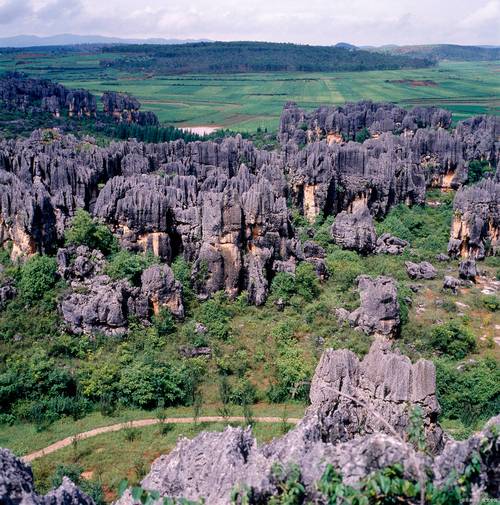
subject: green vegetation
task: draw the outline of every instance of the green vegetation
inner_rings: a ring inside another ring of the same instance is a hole
[[[474,160],[469,163],[468,172],[468,183],[473,184],[481,180],[487,175],[493,174],[495,170],[491,166],[489,162],[485,160]]]
[[[0,54],[0,71],[19,70],[33,76],[51,78],[71,88],[83,87],[98,95],[107,90],[128,92],[139,98],[143,110],[155,112],[163,123],[176,126],[206,126],[226,128],[242,132],[255,132],[258,126],[271,132],[276,130],[283,104],[291,99],[307,110],[326,104],[340,105],[348,101],[366,99],[394,102],[404,107],[427,105],[441,106],[452,111],[456,120],[479,114],[498,114],[497,88],[498,80],[495,64],[490,62],[456,62],[444,61],[432,68],[353,72],[273,72],[240,74],[162,75],[152,76],[137,66],[132,73],[99,64],[101,60],[114,60],[122,55],[115,53],[87,54],[45,52],[41,49],[42,54],[22,51]],[[19,118],[6,119],[4,125],[13,129],[17,128]],[[39,127],[50,125],[50,119],[38,122]]]
[[[173,45],[118,45],[103,49],[104,51],[120,56],[114,59],[102,59],[100,66],[115,68],[124,71],[134,71],[139,67],[150,73],[165,75],[172,74],[274,72],[280,71],[297,72],[325,71],[334,72],[349,70],[360,71],[383,69],[418,68],[431,66],[432,62],[423,58],[409,58],[403,55],[394,56],[386,54],[355,50],[339,47],[299,45],[293,44],[261,42],[208,42],[200,43]]]
[[[26,303],[32,305],[40,300],[46,292],[50,290],[55,286],[57,279],[57,264],[55,259],[50,257],[35,255],[26,262],[21,271],[18,286],[20,291],[20,295]]]
[[[117,241],[107,226],[99,223],[91,217],[89,213],[83,209],[78,209],[75,213],[71,225],[65,233],[65,240],[68,245],[84,245],[92,249],[100,249],[106,256],[111,253],[117,251]]]
[[[108,275],[113,279],[127,279],[134,285],[140,285],[140,279],[143,271],[154,264],[159,263],[159,259],[150,253],[144,255],[131,253],[125,250],[121,250],[111,256],[105,270],[106,274]]]
[[[475,337],[471,330],[452,321],[451,322],[434,327],[431,333],[431,338],[430,343],[434,348],[443,354],[458,359],[462,359],[468,354],[476,349],[476,342]]]

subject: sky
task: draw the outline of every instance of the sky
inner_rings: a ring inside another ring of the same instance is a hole
[[[228,40],[258,40],[331,45],[340,41],[361,45],[454,43],[461,44],[483,44],[500,45],[500,0],[248,0],[244,1],[222,0],[0,0],[0,37],[27,34],[40,36],[67,33],[135,38],[161,37],[166,38]]]

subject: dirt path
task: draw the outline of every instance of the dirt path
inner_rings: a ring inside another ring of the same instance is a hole
[[[112,425],[97,428],[68,437],[58,441],[42,449],[29,454],[22,457],[22,461],[29,462],[71,445],[75,438],[79,441],[102,434],[111,432],[115,432],[128,427],[134,427],[136,428],[159,424],[159,419],[146,419],[124,422]],[[210,422],[243,422],[246,418],[239,416],[233,416],[226,418],[219,416],[206,416],[198,418],[197,422],[201,423]],[[178,418],[166,418],[164,423],[183,424],[188,424],[196,422],[193,417],[180,417]],[[281,417],[254,417],[255,422],[272,423],[284,422]],[[301,420],[297,418],[289,418],[285,421],[290,424],[296,424]]]

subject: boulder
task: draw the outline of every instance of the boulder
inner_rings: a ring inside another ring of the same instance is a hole
[[[331,229],[331,234],[334,242],[344,248],[354,250],[360,253],[365,254],[373,252],[375,248],[377,240],[372,218],[368,209],[365,205],[352,213],[349,213],[344,211],[337,215]]]
[[[397,237],[393,236],[388,233],[384,233],[377,238],[375,252],[377,254],[384,254],[397,255],[402,254],[403,250],[408,246],[408,242],[404,240]]]
[[[418,263],[407,261],[405,264],[406,270],[409,277],[414,280],[417,279],[427,279],[427,280],[436,278],[437,274],[437,271],[431,263],[425,261]]]
[[[461,285],[462,284],[460,280],[452,276],[445,276],[444,279],[443,285],[443,289],[447,289],[452,291],[455,295],[457,293],[458,289]]]
[[[100,332],[110,335],[125,334],[128,324],[129,315],[135,315],[144,321],[148,315],[148,301],[139,288],[133,288],[127,280],[113,281],[106,275],[95,276],[87,285],[78,285],[75,290],[62,299],[60,306],[64,320],[69,330],[75,334]]]
[[[349,316],[349,323],[353,326],[362,330],[367,334],[394,335],[399,331],[399,327],[400,321],[396,282],[390,277],[381,276],[374,278],[364,275],[357,277],[357,284],[360,295],[361,303],[360,307],[354,311]]]
[[[465,280],[469,280],[475,282],[476,278],[478,274],[476,266],[476,261],[472,259],[467,259],[459,262],[459,278]]]

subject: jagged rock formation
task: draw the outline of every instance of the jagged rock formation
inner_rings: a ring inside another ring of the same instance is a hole
[[[500,254],[500,182],[488,179],[482,181],[475,185],[462,188],[457,192],[454,202],[454,215],[448,247],[448,253],[453,257],[463,256],[463,258],[484,259],[486,252],[485,245],[488,241],[490,245],[490,254]]]
[[[412,279],[434,279],[437,275],[437,271],[431,263],[425,261],[418,263],[407,261],[405,265],[408,276]]]
[[[331,234],[334,242],[344,248],[355,250],[363,254],[367,254],[373,252],[376,246],[377,238],[372,218],[367,206],[363,205],[351,213],[344,211],[337,215],[331,229]]]
[[[96,115],[96,98],[86,90],[80,89],[70,90],[60,84],[55,83],[49,80],[34,79],[28,78],[23,74],[17,73],[8,73],[0,78],[0,104],[8,109],[26,112],[49,112],[58,118],[63,110],[71,117],[79,117],[84,116],[91,117]]]
[[[379,237],[377,239],[375,251],[376,254],[384,254],[397,255],[402,254],[403,250],[408,246],[408,242],[402,239],[393,236],[388,233],[384,233]]]
[[[385,132],[401,133],[408,130],[412,131],[430,126],[448,128],[451,123],[451,113],[442,109],[418,107],[408,111],[398,106],[388,103],[375,103],[368,100],[356,103],[348,103],[343,106],[335,107],[324,106],[310,113],[306,113],[293,102],[286,103],[280,119],[279,132],[279,137],[282,144],[292,140],[297,143],[312,142],[318,140],[327,139],[328,143],[339,143],[346,139],[354,139],[356,133],[365,128],[369,130],[372,135],[379,135]]]
[[[278,483],[272,472],[273,465],[279,463],[286,469],[291,463],[299,466],[307,498],[315,503],[325,504],[315,485],[329,463],[341,472],[345,483],[354,484],[373,471],[397,463],[402,464],[406,476],[416,479],[418,473],[432,475],[438,485],[455,469],[462,472],[481,442],[490,444],[489,451],[481,456],[482,467],[476,486],[499,497],[498,468],[500,457],[500,444],[492,426],[500,424],[500,418],[492,419],[485,430],[464,442],[446,440],[436,420],[439,409],[435,394],[435,369],[431,362],[422,359],[413,365],[409,359],[391,351],[387,341],[381,339],[375,341],[368,355],[361,361],[350,351],[325,350],[311,384],[311,404],[300,424],[286,435],[259,448],[250,429],[228,428],[222,433],[202,433],[192,440],[180,439],[175,449],[168,455],[159,457],[153,464],[149,473],[141,483],[144,488],[157,491],[164,497],[198,500],[204,497],[206,505],[227,504],[234,489],[244,491],[250,503],[266,503],[271,496],[278,494]],[[405,436],[411,409],[416,405],[420,406],[424,415],[425,435],[434,457],[417,454]],[[133,501],[129,491],[117,503],[121,505],[130,505]]]
[[[174,280],[174,275],[171,269],[168,265],[154,265],[143,272],[141,278],[141,291],[150,301],[154,314],[158,314],[162,308],[168,309],[172,314],[178,318],[184,318],[184,308],[182,298],[182,287],[179,281]]]
[[[61,301],[61,311],[64,319],[70,330],[75,334],[101,332],[107,334],[120,334],[126,331],[129,316],[134,315],[142,320],[146,320],[149,314],[148,301],[139,288],[131,286],[129,282],[124,280],[113,281],[106,275],[99,275],[90,279],[88,283],[80,285]]]
[[[105,258],[101,251],[97,250],[91,250],[86,246],[70,247],[58,249],[56,256],[58,268],[58,274],[64,279],[72,283],[78,284],[90,278],[102,273],[105,265]]]
[[[117,122],[136,123],[145,126],[153,125],[154,126],[159,124],[157,116],[151,112],[145,112],[139,111],[141,105],[138,99],[128,94],[109,91],[103,93],[101,100],[102,101],[105,114],[114,118]]]
[[[44,496],[37,494],[34,488],[34,482],[31,468],[23,463],[20,459],[16,458],[9,450],[0,448],[0,503],[3,505],[17,505],[21,504],[44,505],[94,505],[94,501],[77,487],[67,477],[63,477],[62,484],[56,489],[52,490]]]
[[[494,162],[499,151],[494,142],[498,120],[485,118],[469,121],[451,133],[438,125],[446,123],[448,115],[433,108],[407,112],[392,105],[360,103],[332,113],[331,124],[348,130],[384,123],[384,133],[361,144],[354,142],[329,145],[326,140],[314,140],[302,149],[291,139],[277,153],[260,150],[239,136],[211,142],[148,144],[133,142],[116,142],[105,148],[98,147],[89,139],[80,141],[53,131],[36,131],[29,140],[0,141],[0,244],[13,243],[12,257],[17,258],[38,252],[55,253],[76,209],[82,206],[110,226],[125,248],[135,251],[151,251],[167,263],[180,254],[194,265],[192,274],[198,296],[202,299],[223,288],[231,298],[246,289],[253,303],[260,304],[265,301],[272,276],[279,271],[293,272],[298,261],[311,261],[320,277],[325,277],[324,254],[298,242],[287,206],[290,197],[311,222],[320,214],[337,216],[332,229],[338,244],[363,252],[400,253],[406,244],[397,238],[384,235],[376,239],[371,217],[382,217],[395,203],[420,204],[424,202],[426,187],[436,184],[442,186],[460,184],[471,156],[488,156]],[[493,249],[498,248],[498,182],[486,181],[469,190],[461,190],[457,196],[455,220],[449,254],[473,249],[472,255],[481,257],[481,243],[490,239]],[[109,93],[105,95],[106,111],[134,110],[138,106],[132,98]],[[288,125],[287,115],[301,115],[289,107],[284,110],[283,121]],[[391,131],[398,133],[403,125],[407,131],[398,136]]]
[[[397,288],[394,279],[382,276],[374,278],[364,275],[358,277],[356,281],[360,295],[361,303],[360,307],[349,314],[347,311],[341,311],[337,314],[341,320],[346,319],[350,325],[360,329],[369,334],[390,335],[396,334],[399,328],[400,321],[399,310],[399,304],[397,298]]]
[[[478,274],[475,260],[469,259],[459,262],[459,276],[461,279],[468,280],[475,282],[476,277]]]
[[[0,286],[0,311],[7,303],[7,302],[14,298],[16,296],[17,292],[16,288],[9,282],[13,282],[9,280],[8,281],[3,284],[5,285]]]

